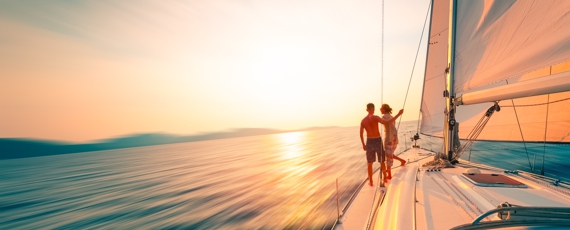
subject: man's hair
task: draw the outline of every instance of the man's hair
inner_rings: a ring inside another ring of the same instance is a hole
[[[371,110],[375,109],[375,107],[373,103],[368,103],[367,105],[367,109],[369,110],[373,109]]]

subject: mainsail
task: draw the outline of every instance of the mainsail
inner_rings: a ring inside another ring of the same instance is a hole
[[[487,102],[499,101],[502,110],[492,116],[478,140],[532,141],[570,142],[570,11],[570,1],[539,1],[523,0],[479,1],[459,0],[457,4],[457,16],[455,38],[454,83],[453,87],[455,94],[464,104],[457,108],[456,119],[460,124],[459,137],[464,139],[492,104]],[[446,57],[437,56],[435,47],[440,43],[447,43],[448,41],[434,43],[436,18],[448,16],[448,12],[438,13],[434,7],[430,37],[422,106],[422,133],[430,135],[442,136],[443,122],[437,123],[433,117],[444,117],[445,101],[441,98],[445,82],[444,73],[446,62],[442,70],[440,62],[447,61]],[[431,82],[435,75],[430,72],[440,72],[441,78],[435,83]],[[440,1],[435,0],[433,4],[444,4]],[[425,102],[434,99],[441,102]],[[444,21],[441,26],[449,27]],[[439,84],[438,88],[432,86]]]
[[[508,80],[510,84],[528,79],[520,78],[523,74],[549,67],[570,60],[570,12],[570,1],[563,0],[555,1],[541,1],[531,0],[516,1],[512,0],[482,1],[464,1],[458,1],[457,15],[455,75],[454,79],[455,83],[454,88],[458,95],[503,81]]]

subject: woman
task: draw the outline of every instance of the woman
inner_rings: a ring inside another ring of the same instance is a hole
[[[385,124],[383,124],[385,133],[384,142],[384,147],[386,154],[386,158],[387,170],[388,174],[387,179],[391,179],[391,167],[393,164],[393,159],[398,159],[403,167],[405,165],[406,161],[394,155],[394,152],[397,147],[398,143],[398,135],[397,130],[395,126],[395,121]],[[382,117],[384,120],[388,120],[392,119],[392,108],[387,104],[382,104],[380,110],[383,115]]]

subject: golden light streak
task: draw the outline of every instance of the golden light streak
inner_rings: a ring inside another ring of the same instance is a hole
[[[284,150],[282,152],[284,160],[285,159],[293,159],[301,157],[304,153],[302,150],[301,145],[304,141],[304,137],[305,133],[303,132],[291,132],[293,133],[288,133],[280,134],[279,136],[280,140],[285,146],[284,145]]]
[[[389,228],[387,229],[398,229],[398,217],[399,205],[393,205],[393,210],[391,210],[391,213],[393,213],[396,215],[390,215],[391,219],[389,223]],[[394,190],[394,192],[395,196],[393,197],[392,202],[394,204],[399,204],[400,198],[402,191],[402,183],[398,183],[398,186],[394,188],[390,188]]]

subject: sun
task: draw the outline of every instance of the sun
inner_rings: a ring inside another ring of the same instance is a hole
[[[319,82],[322,82],[321,62],[327,58],[320,56],[316,49],[301,43],[275,43],[264,45],[259,47],[254,59],[251,63],[252,80],[249,89],[254,93],[259,96],[259,99],[266,103],[276,103],[288,108],[294,108],[297,106],[305,107],[304,104],[310,103],[311,99],[314,95],[314,91]]]

